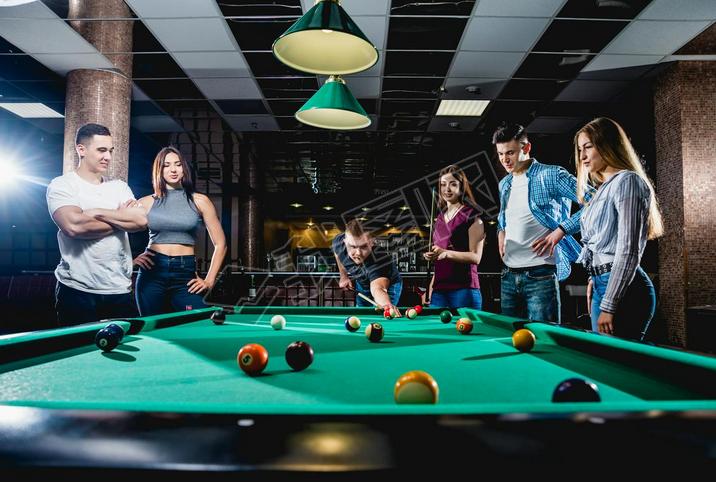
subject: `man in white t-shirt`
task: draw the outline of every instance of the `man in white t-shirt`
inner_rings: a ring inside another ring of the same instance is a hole
[[[114,148],[110,131],[102,125],[86,124],[79,128],[76,137],[76,147],[80,161],[76,170],[53,179],[47,190],[47,200],[49,211],[59,230],[57,235],[61,259],[55,271],[56,281],[56,307],[59,325],[65,326],[94,321],[104,318],[136,316],[136,308],[131,292],[132,258],[127,233],[146,229],[147,219],[143,208],[137,203],[131,190],[125,182],[105,178]]]
[[[537,321],[560,322],[560,301],[558,281],[566,279],[571,271],[570,262],[576,261],[582,246],[571,236],[579,231],[581,210],[570,216],[571,202],[578,202],[576,191],[576,178],[561,167],[539,163],[530,156],[531,146],[523,127],[516,124],[499,127],[492,137],[500,162],[509,174],[499,182],[500,210],[498,217],[498,244],[499,252],[506,266],[501,275],[501,306],[503,314]]]

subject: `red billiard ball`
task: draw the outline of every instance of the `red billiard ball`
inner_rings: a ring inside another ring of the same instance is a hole
[[[422,305],[416,305],[414,308],[418,315],[420,315],[422,313],[423,309]]]
[[[250,375],[256,375],[262,372],[267,365],[269,356],[267,350],[262,346],[258,344],[247,344],[240,349],[237,356],[237,360],[238,364],[243,371]]]
[[[389,320],[393,318],[393,314],[392,310],[388,309],[386,309],[383,314],[384,318]]]
[[[300,371],[308,367],[312,363],[314,356],[313,348],[307,343],[302,341],[296,341],[289,345],[285,353],[285,357],[288,364],[293,370]]]

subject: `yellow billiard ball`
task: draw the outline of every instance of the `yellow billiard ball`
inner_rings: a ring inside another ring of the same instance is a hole
[[[518,350],[522,352],[527,352],[531,351],[534,346],[536,341],[536,337],[530,330],[526,329],[520,329],[515,332],[512,336],[513,346]]]
[[[439,388],[437,383],[433,377],[425,371],[415,370],[404,374],[396,381],[394,389],[394,398],[397,404],[433,404],[437,403],[439,396]]]

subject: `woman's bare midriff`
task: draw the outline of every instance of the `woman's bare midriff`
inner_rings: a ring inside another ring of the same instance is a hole
[[[150,244],[147,248],[162,254],[169,256],[185,256],[194,255],[194,246],[190,245],[174,244]]]

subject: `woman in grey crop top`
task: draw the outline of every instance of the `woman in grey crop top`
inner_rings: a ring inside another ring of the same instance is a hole
[[[581,214],[581,228],[583,249],[578,260],[582,262],[590,276],[587,300],[593,294],[591,308],[592,329],[599,332],[638,340],[643,339],[655,311],[656,299],[653,283],[639,265],[647,240],[662,235],[663,226],[653,188],[624,130],[613,119],[597,118],[580,129],[574,139],[577,168],[577,197],[583,202],[588,180],[599,187]]]
[[[179,151],[172,147],[164,147],[156,156],[152,167],[154,194],[141,198],[139,202],[147,212],[149,232],[149,244],[145,252],[136,257],[134,262],[140,269],[136,284],[135,295],[141,317],[170,312],[206,307],[202,295],[213,287],[226,253],[226,240],[214,206],[208,197],[195,191],[188,164]],[[201,278],[196,271],[195,248],[197,234],[206,228],[214,246],[210,267],[205,277]]]

